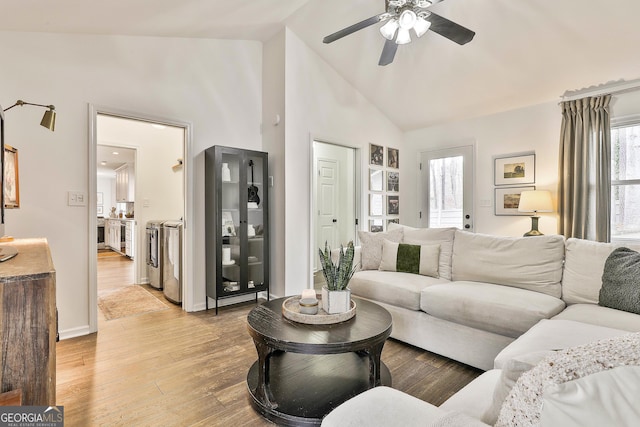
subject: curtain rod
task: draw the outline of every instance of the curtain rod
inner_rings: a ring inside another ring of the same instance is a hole
[[[560,98],[561,102],[574,100],[583,98],[608,94],[618,94],[625,93],[637,90],[640,90],[640,79],[628,81],[621,80],[609,82],[600,85],[571,91],[566,91]]]

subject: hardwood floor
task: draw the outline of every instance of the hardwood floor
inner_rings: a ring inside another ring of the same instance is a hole
[[[177,306],[169,303],[170,309],[106,321],[100,314],[99,333],[58,342],[57,350],[57,404],[65,407],[66,426],[220,426],[224,425],[245,426],[272,425],[257,414],[250,405],[245,382],[248,369],[257,358],[254,345],[246,330],[246,316],[255,304],[247,304],[221,309],[218,317],[212,312],[185,313]],[[394,387],[433,404],[438,405],[481,373],[481,371],[390,339],[383,350],[382,358],[391,371]],[[132,283],[124,272],[130,260],[99,257],[98,274],[119,279],[110,280],[110,286]],[[163,293],[145,285],[156,297],[164,300]]]

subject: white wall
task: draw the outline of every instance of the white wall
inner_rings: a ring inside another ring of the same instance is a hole
[[[419,198],[413,196],[424,190],[419,182],[418,165],[420,152],[475,143],[475,198],[474,203],[475,231],[479,233],[512,236],[520,236],[531,228],[531,219],[527,216],[494,216],[494,185],[493,164],[494,157],[507,154],[535,151],[536,157],[536,189],[551,190],[554,201],[557,195],[559,139],[561,114],[558,102],[554,101],[488,116],[476,118],[409,132],[405,134],[405,149],[409,155],[403,158],[416,160],[401,162],[400,184],[401,210],[401,223],[417,225],[419,206]],[[558,229],[557,213],[541,214],[539,226],[540,231],[546,234],[556,234]],[[479,200],[492,200],[492,207],[480,207]]]
[[[52,133],[38,125],[44,111],[34,107],[16,108],[6,113],[6,141],[20,150],[20,175],[21,209],[7,211],[7,233],[16,237],[44,237],[48,239],[57,273],[57,303],[60,315],[60,329],[63,337],[86,333],[89,324],[88,289],[88,257],[96,255],[88,252],[88,207],[67,207],[66,191],[84,191],[92,204],[96,197],[88,192],[88,103],[193,123],[192,157],[185,160],[193,166],[193,208],[194,218],[190,265],[195,302],[204,307],[205,294],[204,243],[204,149],[216,144],[253,149],[262,148],[259,126],[261,119],[261,62],[262,48],[259,42],[241,41],[112,36],[96,36],[2,32],[0,79],[2,86],[0,102],[7,107],[17,99],[38,103],[55,104],[58,113],[56,131]]]
[[[315,254],[317,249],[311,247],[310,232],[313,228],[310,223],[311,185],[311,148],[313,139],[365,149],[367,154],[369,143],[399,148],[403,140],[401,131],[303,42],[288,28],[286,32],[285,67],[285,106],[286,110],[285,159],[286,230],[284,251],[286,268],[285,283],[274,286],[274,294],[283,295],[297,294],[310,285],[311,271],[310,252]],[[361,157],[362,174],[368,173],[368,154]],[[361,206],[365,206],[366,191],[362,191]],[[367,217],[360,215],[362,230]]]
[[[103,193],[103,214],[98,214],[98,217],[108,217],[112,206],[116,206],[115,189],[115,176],[99,175],[97,177],[97,193]]]

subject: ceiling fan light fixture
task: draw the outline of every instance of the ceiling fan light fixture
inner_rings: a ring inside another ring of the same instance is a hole
[[[390,20],[380,28],[380,32],[382,36],[389,40],[393,40],[395,36],[397,30],[399,26],[398,22],[395,18]]]
[[[396,44],[400,45],[407,44],[411,42],[411,38],[409,32],[409,30],[404,28],[400,27],[398,31],[398,34],[396,40]]]
[[[404,10],[399,17],[398,21],[400,28],[408,31],[409,29],[413,28],[416,23],[417,19],[416,13],[411,10]]]
[[[431,22],[427,21],[421,17],[418,16],[415,23],[413,28],[418,38],[419,37],[420,37],[426,33],[429,29],[431,25]]]

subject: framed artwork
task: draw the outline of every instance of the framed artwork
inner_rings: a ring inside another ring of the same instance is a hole
[[[20,208],[19,191],[18,155],[18,150],[11,146],[5,144],[4,153],[4,175],[3,179],[4,191],[4,204],[5,208]]]
[[[390,215],[399,215],[399,196],[395,195],[388,195],[387,198],[387,214]]]
[[[369,231],[372,232],[383,232],[384,230],[384,223],[382,219],[371,219],[373,220],[369,220]]]
[[[370,176],[369,183],[369,187],[370,191],[383,191],[384,177],[384,171],[379,169],[369,169]]]
[[[103,206],[97,206],[97,213],[98,215],[102,215],[104,213],[103,210]]]
[[[104,197],[102,192],[98,192],[97,195],[97,205],[99,206],[104,205]]]
[[[383,194],[369,194],[369,216],[383,216]]]
[[[370,163],[371,165],[380,166],[384,166],[384,147],[382,146],[377,145],[373,144],[370,144]]]
[[[397,172],[393,172],[389,171],[388,173],[387,171],[387,191],[390,192],[399,192],[399,173]]]
[[[527,190],[535,190],[535,186],[524,186],[522,187],[495,188],[495,215],[522,216],[531,216],[531,213],[523,212],[519,212],[518,209],[521,192]]]
[[[387,165],[389,168],[393,168],[398,169],[399,167],[399,150],[394,148],[388,148],[387,153]]]
[[[395,218],[391,219],[388,219],[387,224],[392,224],[390,223],[399,224],[399,218]]]
[[[528,154],[530,155],[515,156],[495,158],[494,163],[494,183],[496,186],[501,185],[531,184],[535,183],[535,154]]]

